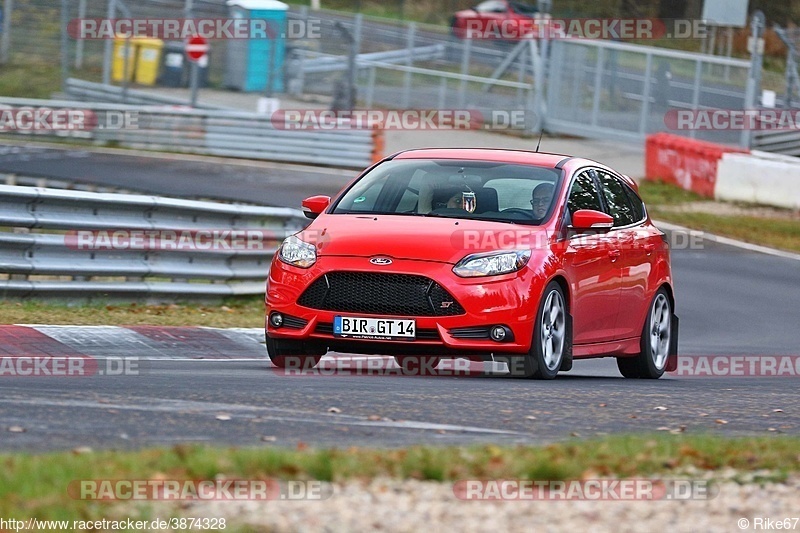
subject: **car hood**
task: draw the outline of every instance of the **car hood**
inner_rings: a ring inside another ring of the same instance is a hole
[[[545,246],[547,242],[547,232],[543,227],[487,221],[432,217],[389,215],[338,215],[323,215],[298,236],[303,240],[316,245],[318,256],[357,256],[362,257],[385,256],[395,259],[404,259],[456,263],[468,254],[509,249],[528,249]]]

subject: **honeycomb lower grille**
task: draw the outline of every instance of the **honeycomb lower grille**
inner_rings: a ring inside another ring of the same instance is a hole
[[[464,310],[446,290],[433,280],[420,275],[360,272],[331,272],[319,278],[307,288],[298,300],[299,305],[315,309],[342,312],[404,316],[452,316],[464,314]]]

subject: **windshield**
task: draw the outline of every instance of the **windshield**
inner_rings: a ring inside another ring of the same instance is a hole
[[[475,219],[534,225],[540,224],[549,218],[555,204],[555,193],[558,189],[561,173],[554,169],[525,165],[491,162],[452,160],[393,160],[379,165],[355,183],[337,203],[332,214],[390,214],[412,216],[436,216],[469,219]]]

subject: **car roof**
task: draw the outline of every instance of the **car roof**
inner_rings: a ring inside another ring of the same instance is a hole
[[[526,164],[555,168],[560,162],[572,159],[570,155],[520,150],[484,148],[429,148],[427,149],[415,149],[398,152],[389,158],[394,159],[456,159]]]

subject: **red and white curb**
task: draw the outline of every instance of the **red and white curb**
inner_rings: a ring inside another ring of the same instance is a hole
[[[224,329],[193,327],[124,326],[65,326],[43,325],[0,325],[0,356],[20,357],[25,356],[88,356],[98,358],[135,356],[146,359],[237,360],[266,359],[263,330],[258,328],[246,328]]]

